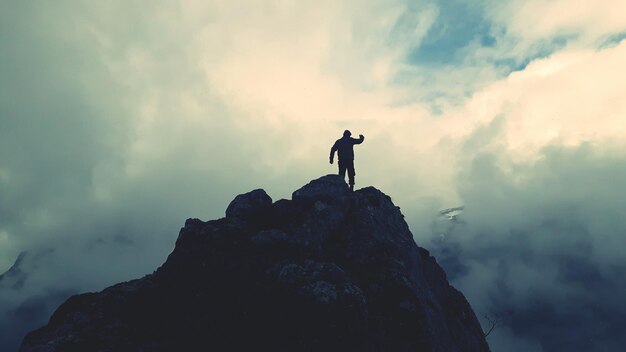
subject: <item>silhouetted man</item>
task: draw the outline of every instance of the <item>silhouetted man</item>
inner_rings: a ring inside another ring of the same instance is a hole
[[[330,164],[333,164],[334,155],[336,151],[338,155],[338,161],[339,175],[345,179],[345,174],[347,169],[350,188],[352,191],[354,187],[354,178],[355,174],[354,163],[354,156],[353,145],[360,144],[364,141],[364,136],[359,134],[359,139],[351,138],[351,133],[349,130],[345,130],[342,137],[335,142],[330,152]]]

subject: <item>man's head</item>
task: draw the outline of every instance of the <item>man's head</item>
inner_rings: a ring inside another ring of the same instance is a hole
[[[343,134],[344,137],[349,137],[351,136],[351,132],[349,130],[345,130]]]

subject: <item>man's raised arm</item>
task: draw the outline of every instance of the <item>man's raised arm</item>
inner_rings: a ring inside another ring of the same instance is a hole
[[[364,141],[364,137],[361,133],[359,136],[359,139],[356,139],[352,138],[353,143],[356,144],[360,144]]]

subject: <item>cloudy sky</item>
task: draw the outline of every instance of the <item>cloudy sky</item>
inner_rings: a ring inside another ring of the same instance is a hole
[[[26,252],[18,271],[0,280],[0,350],[15,350],[23,332],[46,322],[53,309],[71,293],[95,290],[149,273],[167,258],[185,218],[217,219],[236,194],[263,187],[274,199],[289,198],[292,191],[312,179],[336,170],[328,162],[328,150],[345,128],[366,136],[366,142],[356,148],[357,188],[372,185],[389,194],[402,209],[419,245],[430,249],[445,268],[453,284],[466,294],[478,315],[505,316],[505,322],[488,337],[493,351],[618,351],[625,344],[626,312],[626,227],[624,185],[626,169],[626,5],[623,0],[290,1],[286,0],[242,1],[0,1],[0,273],[10,268],[20,253]],[[453,222],[436,218],[439,210],[462,205],[466,208]]]

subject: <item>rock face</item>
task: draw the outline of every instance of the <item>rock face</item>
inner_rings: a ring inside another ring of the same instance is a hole
[[[46,326],[27,335],[21,347],[21,352],[48,351],[321,351],[489,351],[480,326],[469,304],[461,293],[449,285],[444,272],[426,250],[417,246],[400,211],[385,194],[371,186],[351,193],[341,177],[330,175],[313,181],[295,192],[291,200],[273,202],[262,189],[238,196],[228,208],[225,218],[206,222],[195,219],[187,220],[168,259],[156,272],[143,278],[115,285],[100,292],[73,296],[57,309]]]

